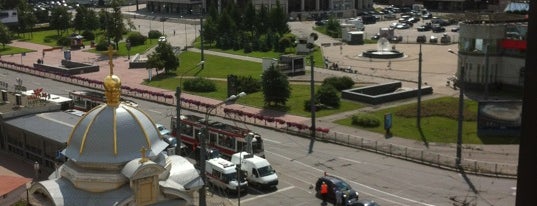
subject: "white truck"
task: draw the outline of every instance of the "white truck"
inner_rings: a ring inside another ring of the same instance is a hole
[[[250,185],[254,186],[258,186],[262,188],[273,188],[277,186],[278,182],[278,177],[275,171],[267,160],[258,156],[245,152],[240,152],[232,155],[231,162],[238,165],[242,171]]]
[[[245,194],[247,190],[248,183],[242,174],[238,179],[236,165],[229,161],[225,159],[218,157],[206,161],[206,175],[208,184],[215,187],[232,193]]]

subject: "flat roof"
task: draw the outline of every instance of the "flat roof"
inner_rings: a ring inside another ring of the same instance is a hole
[[[50,98],[46,97],[42,97],[40,98],[51,102],[59,103],[68,102],[72,101],[72,99],[65,97],[53,94],[50,94]],[[30,96],[34,95],[34,91],[32,90],[28,90],[24,92],[21,93],[27,96]]]
[[[64,111],[57,111],[55,112],[50,112],[27,115],[11,119],[6,121],[5,123],[14,127],[30,132],[40,135],[47,139],[58,142],[63,143],[67,142],[69,136],[72,130],[81,117]]]

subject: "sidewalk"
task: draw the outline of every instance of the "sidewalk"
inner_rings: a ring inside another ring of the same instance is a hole
[[[339,47],[322,47],[324,56],[334,62],[338,62],[339,66],[350,67],[359,72],[351,76],[357,82],[388,82],[396,79],[402,81],[405,87],[416,87],[417,60],[418,52],[415,45],[406,45],[402,50],[406,52],[407,57],[400,60],[392,60],[391,65],[392,69],[385,68],[387,60],[373,60],[360,58],[358,54],[365,49],[377,47],[374,45],[367,45],[355,46],[345,45],[341,51]],[[358,111],[353,111],[329,116],[317,118],[317,127],[330,129],[330,133],[325,136],[350,136],[377,143],[415,149],[454,158],[456,149],[454,144],[425,143],[397,137],[386,139],[384,135],[344,126],[333,123],[333,121],[348,117]],[[455,96],[458,92],[444,85],[446,77],[453,74],[453,68],[456,68],[456,56],[446,55],[446,51],[430,46],[425,46],[423,53],[428,55],[429,61],[423,61],[423,78],[426,83],[434,88],[434,94],[423,98],[433,98],[441,96]],[[463,145],[463,159],[493,165],[498,164],[516,166],[518,162],[518,145]],[[128,61],[126,57],[118,57],[113,60],[114,66],[114,73],[120,77],[124,86],[162,93],[174,96],[175,91],[168,91],[163,89],[150,87],[142,84],[143,80],[149,76],[146,69],[128,69]],[[72,60],[82,62],[99,65],[102,69],[98,72],[76,75],[82,77],[98,81],[102,81],[109,72],[108,58],[101,58],[96,54],[75,49],[72,53]],[[242,111],[251,114],[260,114],[282,120],[288,123],[297,123],[309,126],[311,121],[309,118],[297,116],[240,105],[226,105],[219,111],[228,110]],[[25,65],[31,67],[42,55],[41,51],[49,47],[25,42],[14,41],[10,46],[33,49],[37,51],[28,53],[24,57],[20,55],[2,56],[2,60]],[[63,51],[55,50],[46,53],[44,60],[45,64],[58,64],[63,57]],[[337,71],[319,68],[315,68],[316,81],[320,81],[325,77],[350,74]],[[182,93],[183,98],[194,100],[204,103],[213,105],[221,101]],[[262,62],[259,59],[215,52],[205,50],[205,54],[217,55],[251,61]],[[411,99],[392,103],[363,108],[362,110],[372,110],[379,109],[396,104],[409,103],[416,100]],[[309,81],[309,74],[298,77],[294,77],[290,80]],[[330,43],[335,41],[321,35],[320,42]],[[264,121],[253,118],[249,122],[262,125]],[[182,107],[191,108],[192,105],[182,103]],[[164,103],[172,105],[177,101],[171,100]],[[195,52],[200,50],[194,49],[188,49]],[[437,56],[443,58],[430,58]],[[266,119],[263,124],[267,125]],[[155,69],[152,74],[156,74]]]

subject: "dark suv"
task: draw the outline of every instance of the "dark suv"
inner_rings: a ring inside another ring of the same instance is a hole
[[[352,189],[350,185],[341,179],[333,176],[326,175],[321,177],[317,180],[315,187],[316,194],[317,195],[315,196],[320,197],[320,189],[322,182],[325,182],[328,186],[328,192],[327,197],[328,201],[332,202],[336,202],[336,190],[340,190],[343,195],[343,196],[342,200],[346,202],[346,205],[354,205],[358,201],[359,193]]]

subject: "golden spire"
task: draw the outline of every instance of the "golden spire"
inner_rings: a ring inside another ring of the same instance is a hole
[[[113,61],[113,53],[114,53],[112,45],[110,45],[108,49],[109,61],[110,70],[110,74],[104,78],[104,84],[106,100],[107,105],[112,106],[118,106],[120,102],[121,86],[121,81],[118,76],[114,75],[113,73],[113,69],[114,65],[112,59]]]
[[[148,150],[144,147],[142,147],[141,151],[140,149],[141,154],[141,158],[139,162],[142,164],[148,161],[148,159],[146,155],[147,151]]]

